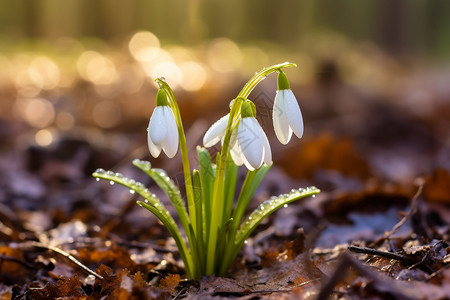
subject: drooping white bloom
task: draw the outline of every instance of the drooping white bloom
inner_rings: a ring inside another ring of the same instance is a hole
[[[272,161],[270,145],[266,135],[258,122],[254,116],[252,105],[254,104],[249,101],[245,101],[242,105],[241,110],[241,119],[238,128],[232,132],[230,140],[230,154],[235,164],[239,166],[244,165],[250,170],[252,171],[262,166],[263,163],[269,165]],[[203,139],[203,143],[205,147],[210,147],[223,140],[228,122],[229,118],[229,114],[227,114],[212,125],[207,131]]]
[[[156,158],[160,153],[162,149],[169,158],[174,157],[177,152],[179,139],[177,127],[173,111],[167,104],[167,99],[165,98],[161,100],[162,97],[166,97],[165,92],[158,92],[157,100],[157,104],[150,119],[148,129],[148,145],[151,155]],[[161,88],[160,91],[164,91]]]
[[[275,98],[273,110],[273,123],[275,132],[278,139],[282,144],[286,144],[290,141],[293,132],[298,138],[301,138],[303,134],[303,118],[297,101],[292,91],[289,87],[285,73],[280,72],[278,79],[278,89]]]
[[[235,163],[238,165],[243,163],[250,171],[257,169],[264,163],[268,166],[272,161],[270,145],[266,135],[255,117],[245,117],[240,120],[237,135],[237,149],[234,145],[231,152],[236,151],[232,157]]]

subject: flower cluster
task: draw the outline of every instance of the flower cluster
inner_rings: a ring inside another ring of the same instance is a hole
[[[119,183],[146,200],[136,202],[155,215],[168,230],[175,241],[188,278],[198,279],[205,275],[215,274],[219,276],[224,276],[246,240],[258,225],[273,212],[296,200],[319,193],[318,188],[293,189],[291,193],[273,197],[262,203],[249,215],[245,217],[246,210],[259,184],[272,165],[272,156],[270,144],[266,135],[256,118],[256,106],[247,98],[255,86],[271,73],[278,72],[278,87],[274,102],[273,115],[274,129],[277,137],[282,144],[288,144],[293,134],[300,138],[303,133],[303,124],[302,115],[296,99],[291,90],[286,76],[280,69],[296,65],[287,62],[265,68],[255,74],[245,85],[230,105],[230,112],[215,123],[205,133],[203,143],[205,147],[210,147],[221,141],[222,149],[218,152],[215,161],[211,157],[208,150],[202,147],[197,147],[197,154],[199,169],[191,169],[189,161],[187,145],[179,108],[172,89],[162,78],[155,79],[160,88],[157,94],[156,106],[150,119],[148,129],[148,146],[152,156],[158,157],[162,150],[169,158],[174,157],[180,148],[184,179],[185,199],[181,194],[180,190],[163,170],[152,167],[150,162],[134,160],[133,164],[147,174],[165,194],[173,206],[179,219],[179,224],[173,219],[172,214],[158,196],[143,184],[133,179],[125,178],[119,173],[98,169],[93,175],[97,178]],[[238,184],[238,166],[245,165],[248,171],[243,182]]]
[[[238,125],[233,127],[230,142],[230,154],[235,164],[239,166],[244,165],[251,171],[260,168],[263,164],[270,165],[272,161],[271,149],[267,136],[256,119],[256,111],[254,103],[247,99],[243,99],[238,120]],[[291,89],[285,73],[280,70],[277,82],[277,90],[274,102],[273,111],[273,124],[275,133],[279,141],[283,144],[287,144],[290,140],[293,133],[300,139],[303,134],[303,121],[301,111],[297,101]],[[161,89],[158,93],[157,100],[157,105],[150,120],[148,131],[148,142],[150,151],[153,157],[158,157],[162,148],[168,157],[173,157],[177,151],[178,143],[178,133],[176,129],[176,123],[171,110],[167,104],[165,92]],[[205,134],[203,140],[204,147],[210,147],[216,144],[220,141],[224,142],[224,137],[230,121],[230,113],[221,118],[210,127]]]

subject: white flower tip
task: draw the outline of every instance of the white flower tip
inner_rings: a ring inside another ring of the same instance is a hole
[[[160,155],[161,149],[161,147],[154,144],[151,139],[149,133],[148,136],[148,147],[151,154],[154,158],[156,158]]]
[[[214,145],[220,141],[225,133],[228,122],[229,114],[227,114],[221,118],[217,121],[208,129],[203,138],[203,143],[204,147],[210,147]]]

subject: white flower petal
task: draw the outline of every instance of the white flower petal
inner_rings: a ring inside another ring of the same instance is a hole
[[[273,110],[273,120],[274,130],[277,137],[279,141],[283,144],[287,144],[291,138],[292,134],[292,130],[289,125],[289,121],[286,114],[285,95],[285,90],[277,91],[275,98]]]
[[[284,105],[285,111],[290,127],[297,137],[300,138],[302,137],[304,128],[302,114],[296,98],[292,91],[293,90],[284,90]]]
[[[264,152],[262,139],[259,128],[260,126],[256,119],[252,117],[246,117],[248,118],[243,118],[240,122],[238,130],[238,145],[241,152],[241,157],[244,163],[249,170],[257,169],[262,165]]]
[[[266,165],[270,165],[272,161],[272,157],[270,145],[267,137],[265,133],[261,127],[259,125],[260,135],[262,140],[264,153],[264,157],[263,160]]]
[[[148,147],[151,154],[154,158],[157,158],[160,154],[161,150],[161,146],[158,146],[153,143],[150,136],[149,131],[148,133]]]
[[[164,138],[165,138],[167,133],[166,122],[164,114],[163,106],[157,106],[154,110],[152,116],[151,116],[148,129],[149,131],[148,133],[151,138],[152,142],[156,145],[160,144]]]
[[[173,112],[169,106],[163,106],[163,110],[165,119],[165,126],[167,130],[166,137],[162,140],[161,145],[164,151],[169,158],[174,157],[177,152],[179,139],[177,126]]]
[[[220,141],[224,135],[226,130],[227,124],[228,124],[229,114],[227,114],[214,123],[207,131],[204,136],[203,141],[204,146],[206,147],[210,147],[214,145]]]
[[[230,141],[230,154],[234,162],[237,166],[242,166],[243,164],[243,162],[241,156],[241,152],[239,148],[239,146],[237,142],[237,131],[235,130],[232,134]]]

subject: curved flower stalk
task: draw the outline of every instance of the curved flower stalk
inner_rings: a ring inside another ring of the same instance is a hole
[[[150,119],[148,130],[148,143],[150,152],[153,157],[158,157],[162,150],[170,158],[175,156],[180,147],[185,180],[186,202],[185,204],[179,189],[163,170],[152,168],[149,162],[134,160],[133,164],[150,176],[165,193],[175,207],[181,226],[177,225],[169,212],[154,194],[142,184],[112,171],[97,170],[92,176],[123,185],[146,199],[137,203],[153,213],[166,227],[175,240],[181,257],[185,265],[187,278],[198,279],[204,275],[216,274],[220,276],[224,275],[235,258],[245,241],[259,223],[274,211],[288,203],[319,193],[318,189],[314,187],[296,190],[269,200],[259,207],[243,221],[246,209],[261,181],[272,165],[272,157],[270,145],[266,135],[256,119],[256,107],[247,97],[258,83],[271,73],[278,72],[278,88],[274,109],[274,126],[278,139],[285,145],[294,133],[300,138],[303,132],[303,123],[296,99],[290,90],[286,75],[280,69],[296,65],[289,63],[281,63],[264,69],[254,75],[243,88],[232,103],[229,113],[212,125],[203,138],[204,147],[210,147],[221,141],[222,147],[214,164],[207,150],[201,147],[197,148],[200,170],[190,170],[186,141],[180,113],[174,94],[169,85],[162,79],[157,79],[160,88],[157,94],[156,107]],[[241,187],[235,205],[234,198],[236,189],[238,168],[243,165],[248,169],[247,175]]]

